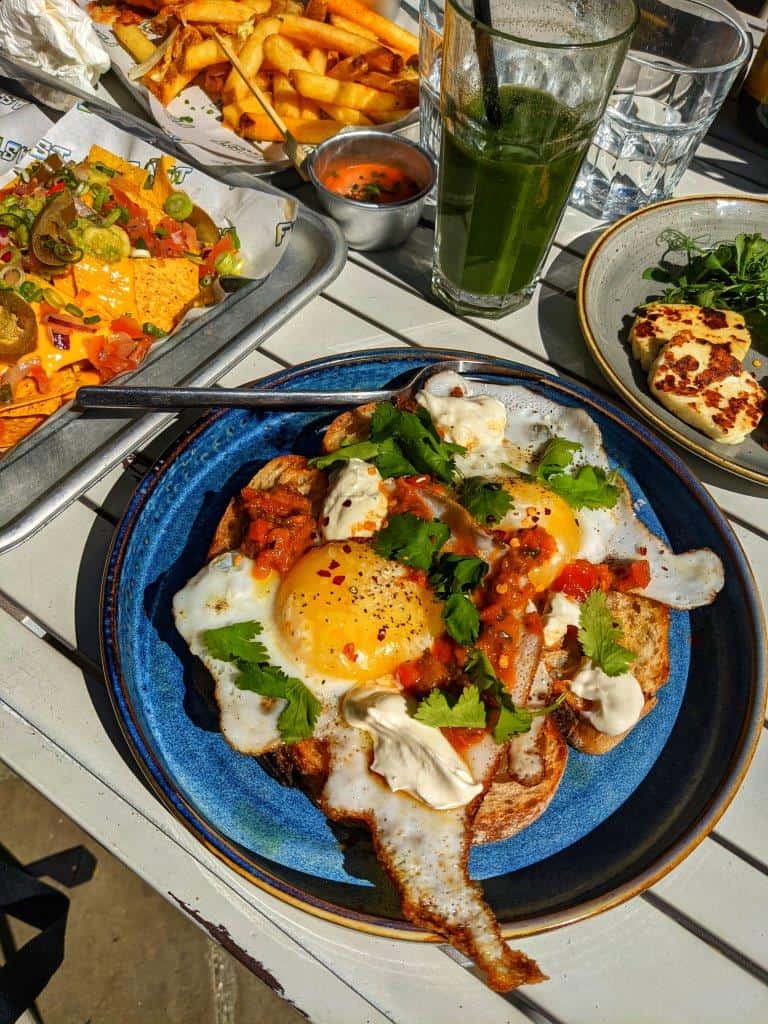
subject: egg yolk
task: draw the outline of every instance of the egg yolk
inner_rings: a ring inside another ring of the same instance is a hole
[[[283,578],[277,596],[278,622],[286,645],[310,668],[319,674],[357,681],[370,680],[393,672],[399,664],[422,653],[443,630],[441,605],[420,581],[409,578],[408,570],[398,563],[382,559],[364,541],[347,541],[311,548]]]
[[[506,518],[518,528],[540,526],[552,536],[557,546],[556,552],[548,559],[530,571],[529,578],[536,591],[542,591],[548,588],[567,564],[574,560],[581,546],[580,530],[572,509],[565,500],[538,482],[518,479],[504,481],[504,486],[513,500],[513,507]]]

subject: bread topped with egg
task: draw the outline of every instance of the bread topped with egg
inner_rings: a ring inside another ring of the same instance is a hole
[[[235,751],[266,758],[282,782],[302,787],[329,818],[369,827],[377,855],[399,893],[405,918],[442,935],[477,962],[492,987],[503,990],[545,979],[533,960],[507,947],[479,886],[468,877],[470,843],[501,841],[531,824],[547,807],[567,770],[568,743],[595,753],[610,748],[651,709],[666,675],[666,608],[692,608],[713,600],[723,583],[721,563],[708,549],[675,554],[638,519],[628,489],[607,458],[598,428],[585,412],[553,402],[524,388],[472,384],[445,372],[403,406],[381,403],[342,414],[327,428],[320,456],[287,454],[267,463],[231,500],[211,542],[208,562],[174,598],[174,618],[180,634],[213,675],[222,732]]]

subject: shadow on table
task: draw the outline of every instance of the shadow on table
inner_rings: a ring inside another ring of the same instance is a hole
[[[90,699],[107,736],[133,774],[149,789],[135,762],[114,712],[101,667],[100,637],[101,633],[101,583],[115,528],[144,472],[165,449],[200,413],[191,410],[177,419],[153,439],[142,452],[141,459],[132,464],[128,459],[124,464],[126,471],[121,475],[100,506],[100,513],[96,515],[85,545],[77,577],[75,600],[75,625],[78,650],[93,663],[93,671],[84,670],[84,678]]]

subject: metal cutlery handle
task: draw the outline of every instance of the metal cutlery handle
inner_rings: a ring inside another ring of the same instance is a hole
[[[217,388],[151,387],[89,386],[78,389],[76,403],[81,409],[165,409],[226,407],[263,407],[276,408],[354,406],[373,401],[388,400],[395,392],[388,390],[354,391],[341,392],[285,391]]]

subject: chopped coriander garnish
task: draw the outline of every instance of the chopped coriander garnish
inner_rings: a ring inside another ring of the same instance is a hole
[[[565,698],[565,692],[553,703],[543,708],[530,709],[517,707],[502,682],[498,678],[488,657],[483,650],[475,649],[470,652],[465,668],[465,672],[480,691],[488,693],[498,705],[499,713],[493,732],[494,740],[500,744],[505,743],[511,736],[528,732],[534,719],[550,713],[560,706]]]
[[[554,437],[547,444],[540,459],[534,476],[575,508],[611,508],[615,506],[620,494],[620,488],[617,482],[619,475],[615,472],[607,472],[601,467],[589,465],[579,467],[575,473],[567,472],[572,462],[573,454],[582,448],[581,444],[559,437]]]
[[[592,592],[582,604],[580,609],[578,639],[586,656],[608,676],[616,676],[627,672],[631,664],[636,658],[636,654],[618,643],[622,636],[621,630],[615,623],[608,607],[605,594],[601,591],[597,590]]]
[[[387,526],[374,537],[373,547],[377,554],[385,558],[398,561],[418,569],[429,570],[436,553],[450,537],[450,528],[439,520],[429,521],[422,519],[411,513],[407,512],[392,516]]]
[[[413,717],[423,724],[437,728],[446,727],[483,728],[486,723],[486,708],[480,697],[477,686],[470,685],[465,687],[457,699],[450,703],[445,692],[437,688],[433,689],[425,699],[421,701]]]
[[[416,413],[398,410],[392,403],[381,403],[376,406],[371,422],[370,440],[345,446],[330,454],[310,460],[310,464],[322,469],[338,461],[359,458],[372,462],[384,478],[424,473],[433,476],[444,483],[453,483],[456,476],[454,456],[465,451],[462,446],[446,443],[438,435],[427,410],[420,408]]]
[[[157,338],[165,336],[166,332],[161,328],[150,322],[145,322],[142,326],[142,331],[143,333]]]
[[[468,596],[462,593],[455,593],[448,597],[443,607],[443,618],[447,633],[458,643],[465,646],[473,643],[478,639],[480,630],[480,620],[477,608]]]
[[[500,484],[483,480],[479,478],[471,478],[464,481],[458,493],[458,500],[477,521],[483,525],[501,522],[512,504],[512,499],[510,495]]]
[[[429,582],[439,597],[446,598],[451,594],[470,592],[479,586],[488,570],[488,563],[477,557],[448,553],[442,555],[432,568],[429,575]]]
[[[202,635],[203,643],[210,655],[219,660],[235,663],[240,670],[234,682],[239,689],[248,690],[267,697],[284,699],[287,703],[279,715],[277,724],[282,738],[288,745],[311,736],[321,707],[320,703],[306,686],[298,679],[288,676],[279,668],[269,664],[267,648],[256,638],[264,631],[259,621],[251,620],[204,631]]]

